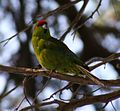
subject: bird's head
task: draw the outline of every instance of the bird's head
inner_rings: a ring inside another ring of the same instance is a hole
[[[46,36],[50,35],[49,30],[47,24],[48,23],[44,20],[38,20],[35,25],[33,31],[34,29],[33,34],[36,36],[41,37],[45,37],[46,39]]]
[[[34,29],[38,29],[39,28],[44,29],[48,29],[47,24],[48,23],[44,20],[38,20],[35,25]]]

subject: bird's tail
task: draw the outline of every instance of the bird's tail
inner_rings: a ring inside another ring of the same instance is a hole
[[[82,73],[85,75],[95,83],[98,85],[103,86],[101,87],[105,87],[105,85],[96,77],[92,75],[91,74],[90,72],[81,66],[80,65],[76,65],[77,67],[80,71]]]

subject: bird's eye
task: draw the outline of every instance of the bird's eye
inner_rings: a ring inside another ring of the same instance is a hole
[[[44,24],[41,26],[45,29],[47,29],[47,24]]]

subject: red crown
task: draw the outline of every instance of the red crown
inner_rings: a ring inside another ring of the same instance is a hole
[[[37,25],[39,26],[43,26],[41,25],[46,24],[48,23],[44,20],[38,20]]]

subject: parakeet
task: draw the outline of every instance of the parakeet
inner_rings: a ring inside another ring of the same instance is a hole
[[[35,54],[38,60],[38,61],[42,67],[46,69],[51,71],[55,71],[61,73],[61,74],[76,75],[80,76],[85,78],[87,76],[97,84],[103,86],[103,82],[102,84],[97,78],[90,74],[88,70],[85,69],[89,68],[81,61],[80,60],[64,43],[59,40],[58,40],[54,38],[50,35],[50,32],[48,28],[47,23],[45,20],[38,20],[35,25],[33,30],[32,39],[32,43]]]

